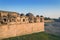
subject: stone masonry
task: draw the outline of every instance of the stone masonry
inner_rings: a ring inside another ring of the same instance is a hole
[[[44,17],[42,16],[38,16],[40,17],[36,16],[37,17],[33,16],[35,17],[30,17],[23,15],[21,16],[19,13],[15,12],[4,11],[0,11],[0,39],[5,38],[17,36],[28,34],[35,33],[36,32],[40,32],[44,31]]]

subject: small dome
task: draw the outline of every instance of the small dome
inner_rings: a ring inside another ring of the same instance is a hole
[[[36,15],[36,17],[39,17],[39,15]]]
[[[42,15],[39,17],[44,17]]]
[[[31,13],[27,13],[26,16],[35,16]]]
[[[23,12],[22,14],[21,12],[20,16],[24,16]]]

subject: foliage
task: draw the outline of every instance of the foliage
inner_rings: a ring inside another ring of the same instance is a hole
[[[45,17],[44,20],[51,20],[51,18],[47,17]]]

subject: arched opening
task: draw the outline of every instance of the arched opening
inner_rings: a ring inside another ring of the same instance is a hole
[[[7,19],[3,19],[5,23],[7,20]]]
[[[23,22],[25,22],[25,19],[23,19]]]

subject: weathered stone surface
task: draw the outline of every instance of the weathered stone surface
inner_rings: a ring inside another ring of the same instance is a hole
[[[43,23],[44,21],[44,17],[36,17],[29,13],[29,15],[25,15],[27,16],[23,15],[21,16],[19,13],[15,12],[2,11],[0,11],[0,12],[0,24],[7,24],[15,22],[18,23],[38,23],[42,21]]]
[[[35,33],[35,32],[41,32],[41,31],[44,31],[44,17],[35,17],[35,16],[33,16],[31,17],[31,16],[25,16],[25,15],[22,15],[22,16],[19,14],[15,12],[0,11],[0,39],[2,39],[2,38],[8,38],[8,37],[20,36],[20,35],[31,34],[31,33]],[[36,18],[34,19],[34,18]],[[35,20],[36,19],[36,20]]]
[[[0,26],[0,38],[5,38],[17,36],[29,34],[37,32],[41,32],[44,31],[44,23],[43,22],[41,23],[34,23],[22,24],[12,24]]]

